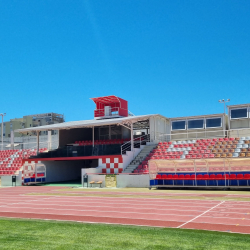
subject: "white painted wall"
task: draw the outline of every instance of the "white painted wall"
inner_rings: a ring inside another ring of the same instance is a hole
[[[93,181],[100,181],[104,182],[102,183],[102,187],[105,187],[105,176],[107,175],[101,175],[89,174],[88,177],[88,182]],[[83,184],[83,176],[85,173],[84,169],[82,169],[82,186]],[[99,187],[99,185],[93,185],[93,187]],[[88,183],[89,187],[90,187],[90,186]]]
[[[142,144],[140,148],[134,148],[134,154],[132,151],[128,151],[127,150],[126,155],[122,155],[123,161],[123,169],[125,169],[130,163],[141,151],[145,146],[143,145]]]
[[[116,176],[117,180],[117,188],[148,188],[149,186],[149,175],[127,175],[121,174]],[[91,174],[89,175],[88,176],[88,182],[93,181],[101,181],[103,182],[102,187],[105,187],[105,176],[107,175],[99,175]],[[84,174],[85,173],[84,169],[82,169],[82,178]],[[83,183],[83,177],[82,179],[82,185]]]
[[[149,187],[149,175],[126,175],[120,174],[122,175],[117,175],[117,188],[127,188],[131,187],[138,188],[145,188]]]
[[[12,186],[12,176],[1,176],[1,186]],[[18,175],[17,176],[16,182],[16,186],[21,186],[22,184],[22,171],[19,171]],[[15,186],[14,182],[13,185]]]

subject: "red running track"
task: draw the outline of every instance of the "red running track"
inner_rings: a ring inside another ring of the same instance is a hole
[[[184,199],[170,199],[141,197],[143,198],[133,197],[136,193],[131,193],[131,197],[127,198],[121,197],[104,197],[103,194],[113,194],[109,191],[101,192],[90,191],[86,192],[88,196],[66,196],[72,194],[72,191],[65,192],[65,189],[60,193],[60,188],[56,187],[16,187],[12,188],[0,188],[0,217],[44,219],[72,221],[95,223],[104,223],[136,225],[164,227],[198,229],[243,233],[250,233],[250,202],[242,201],[224,201],[212,200]],[[53,195],[35,195],[36,193],[53,193]],[[126,194],[115,191],[114,195]],[[138,193],[142,196],[149,193]],[[166,198],[171,194],[166,193]],[[58,194],[64,193],[64,197]],[[25,195],[31,193],[35,194],[33,195]],[[176,196],[176,193],[171,195]],[[92,194],[96,196],[90,196]]]

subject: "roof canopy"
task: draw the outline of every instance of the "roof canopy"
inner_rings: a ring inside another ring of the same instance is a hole
[[[84,128],[90,128],[99,126],[116,125],[129,125],[136,122],[143,121],[150,118],[151,117],[157,116],[162,118],[167,119],[167,118],[158,114],[154,114],[156,115],[150,115],[134,116],[119,118],[110,119],[94,120],[87,120],[79,121],[67,122],[49,125],[35,127],[20,129],[15,130],[15,132],[24,133],[39,131],[64,130],[63,129]]]
[[[120,103],[120,100],[124,100],[116,96],[112,95],[111,96],[99,97],[93,98],[89,98],[92,100],[96,103],[108,104],[111,103]]]

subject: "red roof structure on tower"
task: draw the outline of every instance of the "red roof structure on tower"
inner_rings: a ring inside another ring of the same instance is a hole
[[[95,119],[117,117],[127,117],[128,115],[128,105],[127,101],[114,95],[110,95],[112,96],[108,96],[93,98],[89,98],[94,101],[96,105],[96,109],[94,111],[94,115]]]

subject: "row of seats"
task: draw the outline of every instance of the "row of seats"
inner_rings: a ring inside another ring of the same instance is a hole
[[[158,159],[159,156],[170,156],[168,157],[159,157],[162,159],[185,159],[208,158],[214,158],[237,157],[250,157],[250,146],[249,142],[250,142],[249,138],[241,137],[243,138],[231,138],[207,139],[203,140],[183,141],[176,142],[176,141],[170,143],[168,142],[160,142],[157,149],[150,155],[152,159]],[[174,152],[181,152],[177,154],[177,156],[171,156],[175,154]],[[191,141],[192,143],[187,144]],[[181,156],[179,158],[178,154]]]
[[[218,181],[227,181],[229,186],[232,183],[229,181],[237,181],[238,186],[240,181],[244,180],[247,181],[247,186],[250,179],[250,174],[246,173],[248,174],[210,174],[203,174],[205,175],[200,174],[194,175],[196,174],[178,174],[180,175],[174,174],[157,174],[155,180],[160,181],[158,180],[167,181],[172,181],[172,185],[175,185],[175,181],[182,181],[183,185],[185,185],[185,181],[193,181],[193,185],[195,180],[198,182],[199,181],[206,181],[206,185],[209,184],[209,181],[216,181],[218,186]],[[167,184],[163,182],[163,186],[165,184]]]
[[[139,165],[137,169],[133,171],[135,172],[133,173],[147,174],[149,173],[148,165]]]
[[[128,141],[130,141],[130,139],[112,139],[110,140],[96,140],[94,141],[94,145],[98,145],[113,144],[123,144],[127,142]],[[78,145],[81,146],[93,145],[93,141],[89,140],[85,141],[75,141],[75,143],[73,143]]]
[[[178,141],[162,142],[158,143],[157,147],[151,151],[134,172],[142,172],[147,171],[148,161],[152,159],[164,159],[168,160],[185,159],[220,158],[231,158],[246,157],[250,157],[250,137],[232,138],[222,138],[204,139],[192,140]]]
[[[31,156],[36,154],[37,153],[36,149],[26,149],[22,150],[4,150],[0,151],[0,175],[12,175],[22,167],[22,159],[27,159]],[[47,150],[47,148],[42,148],[38,151],[43,152]]]

